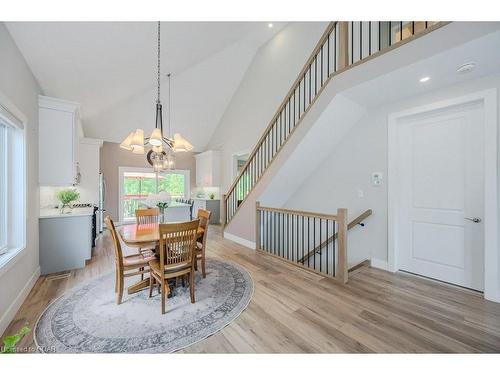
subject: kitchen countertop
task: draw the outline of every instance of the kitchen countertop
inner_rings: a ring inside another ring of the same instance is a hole
[[[63,218],[68,217],[89,216],[93,216],[93,207],[85,207],[83,208],[76,208],[72,209],[70,213],[61,214],[59,208],[40,208],[39,219],[46,218]]]
[[[167,209],[169,208],[182,207],[190,207],[190,205],[185,203],[177,202],[173,201],[169,203]]]
[[[214,199],[199,197],[195,197],[191,199],[195,200],[199,200],[212,201],[216,201],[221,199],[219,198],[214,198]]]

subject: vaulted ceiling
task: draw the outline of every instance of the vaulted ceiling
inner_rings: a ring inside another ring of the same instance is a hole
[[[148,130],[154,128],[154,106],[156,94],[156,22],[6,22],[7,27],[39,83],[45,95],[78,102],[82,105],[83,127],[86,136],[119,142],[132,130],[138,127]],[[218,123],[258,49],[284,27],[285,23],[275,23],[273,28],[262,22],[162,22],[162,41],[161,46],[162,68],[162,100],[164,104],[164,124],[168,123],[168,90],[167,73],[172,73],[171,122],[172,131],[180,132],[193,143],[196,151],[202,151]]]

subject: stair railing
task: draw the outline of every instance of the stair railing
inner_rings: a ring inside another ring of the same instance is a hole
[[[233,217],[293,133],[332,77],[367,60],[386,52],[442,26],[447,23],[441,22],[416,21],[404,22],[400,21],[372,22],[330,22],[298,76],[265,130],[236,179],[222,199],[222,224],[226,225]]]
[[[338,233],[334,233],[331,237],[327,238],[327,240],[321,243],[299,260],[300,263],[304,264],[309,258],[315,254],[321,254],[322,250],[327,248],[329,243],[334,241],[337,239]],[[363,221],[367,218],[372,214],[372,210],[368,209],[361,214],[350,222],[347,227],[347,230],[351,230],[353,228],[358,225],[365,227]]]
[[[278,208],[262,207],[257,201],[256,206],[256,247],[257,251],[264,253],[330,278],[342,283],[346,283],[348,278],[347,255],[347,209],[343,208],[338,209],[336,215],[332,215]],[[310,257],[304,262],[299,261],[321,244],[325,244],[325,251],[318,256]],[[328,241],[334,235],[334,240]]]

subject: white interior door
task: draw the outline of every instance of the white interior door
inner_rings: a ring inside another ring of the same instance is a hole
[[[484,238],[483,233],[484,189],[484,121],[483,105],[479,103],[445,108],[440,110],[400,119],[396,128],[397,138],[396,170],[398,183],[397,223],[396,221],[398,263],[399,269],[478,290],[484,290]]]

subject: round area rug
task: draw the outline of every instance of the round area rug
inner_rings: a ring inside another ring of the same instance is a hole
[[[148,289],[128,296],[125,289],[122,305],[115,304],[114,281],[114,274],[108,274],[70,291],[55,301],[43,312],[34,329],[34,341],[41,352],[62,353],[163,353],[175,351],[193,344],[217,332],[234,320],[247,306],[253,294],[253,282],[248,272],[237,264],[214,259],[207,259],[207,274],[205,280],[201,276],[201,272],[196,272],[195,289],[196,304],[190,303],[189,286],[175,288],[171,298],[166,299],[166,314],[161,314],[160,297],[155,287],[152,298],[148,298]]]

